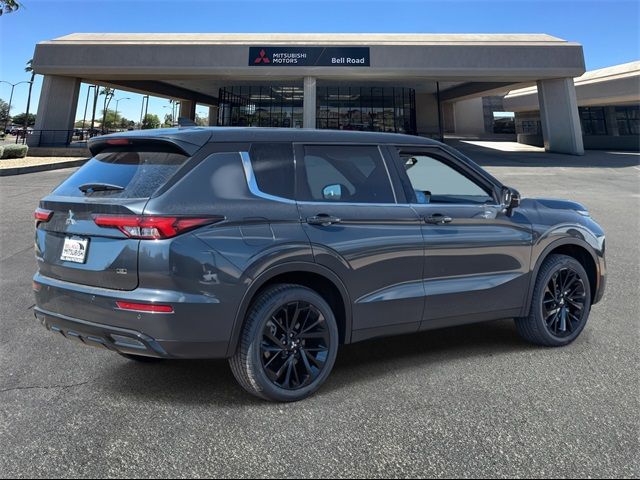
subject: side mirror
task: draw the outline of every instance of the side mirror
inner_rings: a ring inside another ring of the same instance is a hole
[[[521,201],[521,197],[519,192],[515,189],[510,187],[502,187],[501,196],[501,202],[502,206],[507,214],[510,214],[512,210],[520,206]]]
[[[331,201],[338,201],[342,199],[342,184],[331,184],[333,185],[328,185],[323,188],[322,193],[324,199]]]

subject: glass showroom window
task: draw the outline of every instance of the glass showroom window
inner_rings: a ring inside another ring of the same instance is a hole
[[[640,106],[622,106],[615,108],[618,127],[619,135],[640,135]]]
[[[583,135],[606,135],[607,132],[604,109],[603,107],[580,107],[579,110],[580,117]]]
[[[386,87],[318,86],[317,91],[317,110],[316,127],[322,129],[333,129],[388,132],[416,134],[415,105],[415,94],[414,89]]]
[[[218,125],[226,126],[292,127],[302,129],[303,113],[303,88],[296,86],[235,86],[219,89],[219,104]]]

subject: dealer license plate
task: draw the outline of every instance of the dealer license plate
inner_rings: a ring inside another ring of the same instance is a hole
[[[88,239],[76,237],[66,237],[64,243],[60,260],[78,263],[85,263],[88,244]]]

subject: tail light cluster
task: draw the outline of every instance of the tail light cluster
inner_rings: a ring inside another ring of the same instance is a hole
[[[37,208],[34,213],[34,217],[37,223],[38,222],[48,222],[51,218],[54,212],[51,210],[49,210],[41,208]]]
[[[201,226],[218,222],[224,219],[224,217],[179,217],[120,215],[105,215],[97,214],[92,216],[95,223],[99,226],[105,228],[116,228],[130,238],[137,239],[162,239],[171,238],[185,232]]]

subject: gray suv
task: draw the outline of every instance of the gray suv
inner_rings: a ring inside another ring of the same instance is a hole
[[[470,160],[444,144],[415,136],[340,131],[232,128],[179,128],[163,130],[129,132],[90,139],[93,158],[41,201],[36,212],[35,246],[38,269],[33,282],[37,304],[34,315],[51,331],[84,344],[112,350],[132,360],[228,358],[236,379],[249,393],[274,401],[297,401],[317,391],[332,370],[339,345],[382,336],[415,333],[437,328],[512,317],[525,340],[544,346],[562,346],[574,341],[584,328],[592,305],[602,298],[605,283],[604,232],[582,205],[567,200],[521,199],[517,191],[502,184]]]

